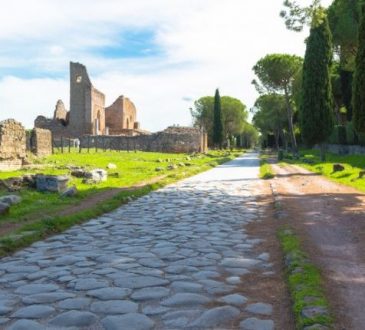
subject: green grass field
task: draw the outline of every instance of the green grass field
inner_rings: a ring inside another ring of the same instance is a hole
[[[336,182],[353,187],[361,191],[365,192],[365,178],[359,178],[359,172],[365,170],[365,156],[359,155],[343,156],[327,153],[325,162],[321,162],[319,156],[319,151],[315,150],[301,150],[300,155],[301,155],[300,159],[296,160],[285,158],[283,162],[299,165],[311,171],[322,175]],[[333,173],[333,164],[340,163],[345,167],[344,171]]]
[[[109,163],[115,164],[118,169],[108,170],[108,180],[99,184],[83,184],[81,178],[71,177],[69,185],[75,185],[79,192],[75,197],[60,198],[58,193],[42,193],[32,189],[23,189],[18,193],[22,198],[22,202],[12,207],[9,214],[0,216],[0,229],[12,223],[17,225],[16,230],[0,235],[0,254],[8,253],[19,247],[25,246],[38,239],[43,238],[53,233],[61,231],[73,225],[112,210],[132,198],[140,196],[165,185],[208,169],[234,158],[243,152],[241,151],[228,152],[224,151],[212,151],[205,155],[169,154],[161,153],[101,151],[100,152],[90,151],[90,153],[73,153],[55,154],[36,161],[38,168],[30,170],[22,170],[10,172],[0,172],[0,179],[39,173],[57,175],[69,175],[70,171],[67,166],[78,166],[90,169],[101,168],[105,169]],[[158,182],[130,191],[122,191],[112,198],[95,204],[89,209],[65,216],[58,216],[60,212],[72,206],[77,206],[89,197],[95,194],[115,188],[130,187],[157,177],[163,177]],[[168,170],[167,167],[171,164],[181,164],[186,164],[173,170]],[[9,193],[4,190],[0,190],[0,196]],[[157,166],[163,169],[160,171],[156,171]],[[118,172],[118,177],[113,175]]]

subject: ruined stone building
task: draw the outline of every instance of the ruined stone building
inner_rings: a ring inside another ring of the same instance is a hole
[[[133,103],[127,98],[123,96],[119,96],[115,102],[109,107],[105,107],[105,95],[94,87],[91,82],[85,66],[79,63],[70,62],[70,111],[67,111],[61,99],[57,103],[52,120],[43,116],[38,116],[35,121],[35,127],[48,129],[51,130],[54,137],[67,137],[78,138],[84,135],[137,135],[142,133],[139,128],[139,124],[136,117],[136,109]]]

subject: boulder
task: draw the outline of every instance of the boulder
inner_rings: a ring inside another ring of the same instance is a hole
[[[86,172],[85,177],[86,179],[83,180],[84,183],[98,183],[106,181],[107,179],[108,174],[107,173],[104,169],[95,169],[89,172]]]
[[[20,203],[22,200],[22,198],[20,196],[16,195],[7,195],[0,197],[0,203],[8,204],[9,206]]]
[[[364,170],[359,172],[359,177],[358,178],[360,179],[364,177],[365,175],[365,171]]]
[[[23,179],[23,185],[24,185],[30,188],[36,188],[36,182],[35,175],[25,175],[21,178]]]
[[[158,172],[165,170],[163,169],[165,168],[160,167],[158,167],[154,170]]]
[[[77,195],[78,191],[76,187],[77,186],[73,186],[68,188],[61,194],[61,197],[73,197]]]
[[[0,201],[0,216],[3,215],[8,214],[10,208],[9,204],[5,203],[1,203]]]
[[[83,169],[75,169],[71,171],[71,175],[78,178],[82,178],[86,177],[86,173],[88,173]]]
[[[174,164],[172,164],[168,166],[167,169],[170,170],[174,170],[178,168],[178,166]]]
[[[38,191],[45,192],[59,192],[57,193],[64,192],[67,188],[67,184],[69,180],[70,179],[66,176],[62,176],[42,175],[36,175],[36,187]]]
[[[340,164],[334,164],[333,167],[333,173],[340,172],[345,170],[344,166]]]
[[[110,163],[107,165],[107,169],[117,169],[117,165],[113,164],[114,163]]]

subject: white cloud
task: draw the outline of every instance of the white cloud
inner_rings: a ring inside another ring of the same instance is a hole
[[[268,53],[283,52],[304,55],[304,35],[287,31],[279,15],[283,0],[257,0],[253,1],[231,0],[112,0],[100,1],[78,0],[14,0],[7,3],[6,11],[0,11],[0,39],[2,46],[0,53],[0,67],[14,69],[14,74],[0,78],[0,119],[11,117],[21,120],[27,127],[31,127],[37,114],[51,115],[57,99],[62,98],[68,106],[68,61],[79,61],[87,65],[94,85],[105,93],[109,105],[119,94],[125,94],[135,102],[139,111],[138,115],[143,128],[157,130],[172,124],[191,124],[189,108],[195,99],[205,95],[212,95],[216,87],[221,88],[221,94],[237,97],[250,107],[257,96],[251,82],[253,78],[252,67],[258,59]],[[163,56],[122,59],[105,58],[92,52],[92,48],[109,46],[122,41],[120,35],[121,31],[141,28],[152,29],[156,34],[156,43],[161,48]],[[44,78],[28,79],[18,71],[22,69],[31,69]],[[64,79],[52,79],[55,73]]]

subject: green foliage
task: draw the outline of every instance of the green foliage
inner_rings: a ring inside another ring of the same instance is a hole
[[[358,133],[365,133],[365,4],[363,7],[363,14],[362,16],[358,34],[358,42],[359,46],[356,58],[355,68],[355,72],[353,84],[353,121],[355,129]]]
[[[346,140],[349,145],[353,145],[357,142],[356,139],[356,133],[354,129],[353,124],[352,122],[347,122],[345,128],[346,126]]]
[[[264,94],[259,97],[256,101],[254,107],[256,111],[253,117],[253,122],[255,126],[259,129],[262,135],[272,134],[275,136],[277,147],[279,147],[278,142],[280,135],[283,136],[285,130],[287,130],[288,124],[286,116],[286,105],[285,96],[278,94]]]
[[[239,136],[240,144],[237,146],[245,148],[249,148],[253,147],[257,145],[259,140],[259,134],[256,128],[252,125],[248,123],[245,123],[242,132]]]
[[[282,246],[285,256],[286,264],[286,268],[289,284],[289,288],[293,299],[294,305],[293,307],[298,329],[316,324],[320,324],[324,326],[331,326],[333,321],[330,315],[317,316],[309,318],[305,318],[302,314],[302,310],[306,307],[323,307],[328,309],[328,303],[325,297],[322,282],[321,275],[318,269],[309,262],[305,254],[302,250],[300,242],[290,229],[285,228],[279,231],[278,236]]]
[[[248,113],[245,105],[239,100],[235,98],[227,96],[224,96],[220,98],[221,100],[221,112],[223,128],[223,134],[224,138],[228,138],[230,136],[236,136],[242,134],[246,128]],[[191,111],[195,126],[204,128],[207,132],[209,145],[213,145],[214,108],[214,98],[210,96],[206,96],[201,98],[194,102],[194,107]]]
[[[271,179],[275,177],[275,175],[270,165],[271,164],[268,164],[266,160],[262,159],[260,162],[260,172],[259,177],[262,179],[266,180]]]
[[[280,16],[284,19],[287,29],[297,32],[301,32],[306,24],[312,26],[316,25],[320,25],[323,21],[326,15],[325,9],[321,7],[321,0],[312,0],[312,3],[308,6],[302,6],[298,4],[295,0],[284,0],[283,4],[284,8],[280,13]]]
[[[328,140],[329,143],[334,144],[346,145],[347,143],[347,135],[346,126],[342,125],[336,125],[333,130]]]
[[[302,66],[302,60],[299,56],[284,54],[270,54],[259,60],[253,68],[256,75],[259,79],[259,83],[255,80],[252,82],[255,86],[258,92],[261,94],[270,93],[268,94],[276,93],[284,95],[286,104],[288,127],[289,130],[292,148],[296,153],[297,145],[293,120],[295,108],[293,102],[293,89],[294,83]]]
[[[336,49],[339,54],[342,69],[350,72],[354,70],[354,63],[358,45],[358,41],[357,36],[361,14],[361,6],[364,1],[362,0],[334,0],[328,9],[328,18],[333,37],[333,42]]]
[[[257,62],[253,69],[261,84],[255,81],[252,82],[261,94],[268,93],[277,93],[291,96],[294,79],[300,70],[302,65],[302,58],[295,55],[283,54],[269,54]]]
[[[302,137],[307,144],[311,146],[317,143],[323,143],[327,140],[331,133],[333,128],[332,99],[332,95],[330,75],[330,67],[332,59],[332,51],[331,34],[329,28],[327,19],[325,19],[322,24],[311,28],[308,40],[303,67],[303,80],[302,101],[300,107],[300,120]]]
[[[213,143],[217,146],[222,147],[223,140],[224,138],[222,118],[221,107],[221,100],[218,89],[216,89],[214,100],[214,107],[213,134]]]

